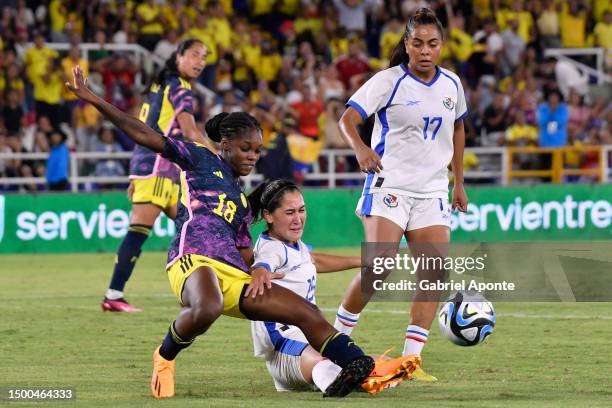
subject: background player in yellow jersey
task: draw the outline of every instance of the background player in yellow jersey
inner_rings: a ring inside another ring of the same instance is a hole
[[[132,212],[130,226],[117,254],[112,280],[101,305],[104,311],[132,312],[142,311],[128,303],[123,296],[124,287],[130,276],[144,244],[158,215],[163,211],[171,218],[175,218],[178,195],[178,178],[180,170],[172,163],[146,147],[136,145],[130,164],[130,176],[131,182],[128,195],[132,203]],[[138,118],[159,133],[172,138],[184,138],[206,144],[204,136],[195,124],[190,81],[198,77],[203,72],[208,51],[206,46],[198,39],[188,39],[179,44],[177,49],[170,57],[149,88]]]

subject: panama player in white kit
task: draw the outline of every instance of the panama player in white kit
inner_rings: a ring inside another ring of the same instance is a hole
[[[338,256],[311,252],[310,248],[301,240],[306,220],[306,210],[303,197],[297,186],[289,180],[276,180],[271,182],[263,183],[250,195],[250,199],[259,196],[254,202],[259,202],[261,206],[252,208],[254,219],[261,217],[266,221],[267,230],[261,234],[254,247],[254,259],[253,268],[262,267],[280,277],[273,282],[288,289],[315,305],[315,292],[318,273],[333,272],[359,267],[362,260],[358,257]],[[269,372],[273,379],[277,391],[320,390],[324,392],[340,372],[341,368],[329,360],[324,358],[312,347],[298,327],[275,322],[252,321],[252,333],[255,356],[264,358]],[[417,367],[414,359],[400,358],[377,362],[375,369],[366,380],[364,390],[374,394],[384,389],[398,384]]]
[[[457,75],[437,65],[442,45],[443,27],[432,10],[422,7],[409,19],[404,36],[393,52],[389,68],[378,73],[365,83],[348,101],[346,111],[340,120],[340,126],[343,136],[354,150],[362,171],[367,173],[363,193],[355,211],[363,220],[366,242],[399,243],[404,235],[413,251],[418,244],[432,243],[448,244],[450,240],[450,212],[456,208],[465,212],[468,200],[463,187],[463,152],[465,141],[463,119],[467,113],[464,91]],[[437,302],[431,295],[417,292],[411,311],[411,320],[405,334],[404,355],[420,355],[436,312]],[[369,296],[361,291],[361,276],[357,275],[347,290],[336,317],[335,328],[349,335],[359,319],[359,315],[369,300]],[[376,116],[370,148],[359,137],[357,126],[372,115]],[[448,202],[448,166],[450,162],[455,179],[451,206]],[[413,377],[418,380],[435,381],[435,377],[427,374],[419,367]],[[416,276],[422,278],[426,270]],[[445,255],[433,252],[432,256]]]

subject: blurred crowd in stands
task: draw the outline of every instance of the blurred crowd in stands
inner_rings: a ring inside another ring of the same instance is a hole
[[[612,3],[608,0],[470,0],[140,0],[52,0],[48,1],[0,0],[0,152],[50,152],[47,161],[0,158],[0,177],[47,177],[46,185],[0,186],[2,189],[26,191],[67,188],[70,152],[79,151],[111,152],[131,150],[130,140],[104,121],[94,108],[78,101],[63,88],[73,66],[80,65],[90,77],[92,88],[126,112],[137,113],[144,89],[138,87],[152,75],[151,63],[138,64],[132,51],[109,51],[109,44],[140,44],[163,63],[184,37],[200,38],[209,48],[207,67],[198,81],[215,94],[195,88],[196,119],[201,125],[208,117],[222,111],[249,111],[261,121],[267,150],[259,170],[269,177],[290,176],[299,180],[318,163],[321,148],[346,148],[337,124],[349,96],[376,71],[387,68],[391,51],[402,37],[408,16],[420,7],[432,7],[447,29],[440,65],[459,73],[465,88],[469,114],[465,121],[468,146],[536,146],[550,147],[611,144],[612,105],[605,87],[592,91],[595,78],[577,70],[571,63],[543,55],[546,48],[605,48],[604,74],[612,72]],[[79,163],[80,175],[119,176],[126,174],[126,160],[112,159]],[[567,164],[578,167],[593,165],[593,156],[567,153]],[[336,171],[359,170],[349,157],[335,162]],[[594,56],[579,56],[577,61],[596,68]],[[478,159],[467,155],[466,168],[478,167]],[[96,43],[98,48],[83,52],[82,43]],[[54,50],[53,43],[69,43],[67,50]],[[367,139],[373,123],[365,123],[362,136]],[[517,165],[530,167],[528,160]]]

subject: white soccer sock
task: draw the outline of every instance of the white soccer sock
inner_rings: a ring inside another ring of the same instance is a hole
[[[334,323],[334,328],[340,332],[349,336],[350,336],[352,332],[354,327],[358,322],[360,314],[351,313],[351,312],[347,310],[340,304]]]
[[[342,370],[343,369],[328,359],[322,359],[313,367],[312,374],[312,378],[315,385],[324,393],[327,388],[337,377]]]
[[[114,290],[109,288],[106,293],[105,296],[107,299],[112,300],[116,300],[122,298],[124,295],[122,291]]]
[[[403,352],[403,356],[412,355],[420,355],[424,346],[427,341],[429,331],[425,329],[415,325],[409,325],[406,331],[405,336],[405,343]]]

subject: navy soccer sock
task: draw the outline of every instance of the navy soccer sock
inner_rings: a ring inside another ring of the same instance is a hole
[[[133,271],[136,261],[140,255],[142,246],[148,237],[152,227],[144,225],[132,224],[129,228],[127,233],[117,253],[115,266],[110,285],[110,289],[122,292]]]
[[[320,353],[322,356],[328,358],[339,366],[344,368],[347,364],[364,355],[363,351],[358,347],[350,337],[339,332],[336,332],[328,337],[321,348]]]
[[[160,356],[167,360],[174,360],[179,352],[185,348],[189,347],[193,343],[193,339],[191,340],[185,340],[180,337],[177,333],[174,327],[174,321],[170,326],[170,327],[161,345],[159,352]]]

